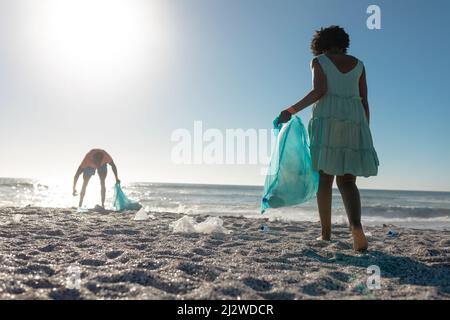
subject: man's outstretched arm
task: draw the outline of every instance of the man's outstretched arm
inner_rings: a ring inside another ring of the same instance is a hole
[[[113,172],[115,176],[116,182],[116,183],[120,183],[120,181],[118,175],[118,171],[116,166],[114,162],[111,162],[110,164]]]
[[[76,196],[77,194],[76,188],[77,182],[79,178],[80,174],[81,176],[82,171],[81,167],[78,167],[78,168],[75,174],[73,184],[73,196]]]

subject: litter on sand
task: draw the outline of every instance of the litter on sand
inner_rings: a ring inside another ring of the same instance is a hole
[[[142,207],[137,213],[136,211],[135,217],[132,219],[135,221],[142,221],[150,219],[155,219],[155,216],[151,214],[148,214]]]
[[[128,198],[123,192],[119,183],[116,183],[115,187],[114,206],[115,207],[117,211],[132,210],[138,210],[142,208],[142,206],[136,201],[134,201]]]
[[[223,227],[223,220],[217,217],[208,217],[205,221],[198,223],[195,221],[193,217],[188,216],[184,216],[176,221],[170,224],[170,226],[174,233],[202,233],[206,234],[217,233],[229,234],[232,232]]]
[[[13,222],[16,223],[20,223],[21,220],[23,216],[22,214],[15,214],[13,217]]]
[[[77,213],[85,213],[89,212],[89,209],[82,207],[78,207],[77,209]]]
[[[386,235],[389,237],[396,237],[400,234],[396,231],[391,229],[391,230],[388,231]]]
[[[319,174],[313,170],[312,165],[309,147],[308,134],[300,118],[294,115],[289,122],[283,125],[278,123],[278,117],[274,121],[274,131],[276,138],[276,143],[272,154],[265,181],[264,191],[261,203],[261,213],[270,208],[277,208],[296,205],[306,202],[315,196],[318,188]]]

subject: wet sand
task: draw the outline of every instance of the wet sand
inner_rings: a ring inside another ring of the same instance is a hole
[[[332,243],[316,241],[321,229],[317,223],[303,222],[273,222],[235,217],[224,217],[224,226],[232,234],[187,234],[173,233],[169,225],[183,216],[175,213],[154,213],[156,219],[133,221],[134,212],[116,213],[77,213],[75,209],[28,208],[0,208],[0,299],[450,299],[450,231],[415,230],[398,228],[393,226],[368,227],[370,250],[363,254],[352,252],[349,228],[344,225],[334,225]],[[376,265],[381,269],[380,289],[371,290],[367,286],[367,266]],[[400,233],[395,237],[386,236],[390,228]],[[268,226],[268,232],[259,231],[262,224]],[[196,216],[197,221],[203,221],[205,217]]]

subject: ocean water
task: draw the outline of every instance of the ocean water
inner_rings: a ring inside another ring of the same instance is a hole
[[[131,183],[122,185],[123,190],[129,197],[139,201],[149,211],[156,212],[174,212],[182,214],[198,214],[212,216],[241,216],[253,218],[262,217],[259,211],[261,195],[264,188],[257,186],[207,185],[189,184],[146,183]],[[361,189],[363,224],[370,225],[393,224],[398,226],[425,229],[450,229],[450,192],[437,192],[378,190],[367,190]],[[21,206],[68,207],[77,206],[78,197],[72,197],[70,181],[65,184],[51,184],[29,179],[0,178],[0,206]],[[318,221],[316,198],[306,203],[293,207],[269,210],[262,216],[272,220],[303,221]],[[347,223],[345,211],[338,189],[333,189],[333,221],[337,223]],[[99,183],[94,179],[89,185],[85,203],[86,207],[93,207],[100,202]],[[113,191],[113,186],[107,190],[107,207],[112,205]]]

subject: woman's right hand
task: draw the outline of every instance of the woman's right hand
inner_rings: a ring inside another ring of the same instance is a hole
[[[291,119],[292,115],[287,109],[281,112],[278,118],[278,124],[286,123],[287,122]]]

